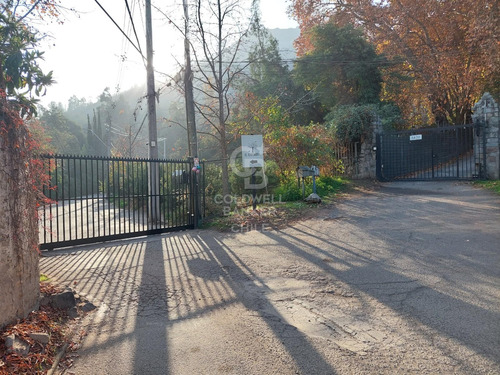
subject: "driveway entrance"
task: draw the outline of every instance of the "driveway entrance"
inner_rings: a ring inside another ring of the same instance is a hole
[[[427,373],[484,374],[500,373],[500,250],[500,197],[466,183],[448,182],[385,183],[379,188],[358,193],[343,201],[315,211],[314,216],[283,229],[230,233],[199,230],[51,252],[41,259],[41,271],[65,285],[70,285],[100,307],[84,319],[85,336],[72,372],[78,374],[363,374]]]

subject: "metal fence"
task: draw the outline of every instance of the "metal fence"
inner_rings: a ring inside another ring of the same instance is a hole
[[[352,178],[356,178],[359,173],[359,164],[361,152],[361,142],[351,142],[353,143],[344,144],[340,143],[335,146],[333,150],[334,161],[333,166],[333,175],[338,176],[343,176]]]
[[[174,160],[158,160],[58,155],[42,155],[41,159],[49,182],[42,190],[48,201],[39,211],[40,232],[39,239],[41,249],[50,249],[58,247],[151,234],[194,227],[195,211],[196,178],[192,172],[190,161]],[[151,184],[157,187],[151,190]],[[158,178],[152,180],[152,175]]]
[[[223,213],[223,205],[219,203],[223,195],[222,180],[222,163],[219,161],[203,161],[201,164],[200,184],[201,188],[200,195],[201,193],[201,208],[200,213],[204,219],[216,216],[221,216]]]

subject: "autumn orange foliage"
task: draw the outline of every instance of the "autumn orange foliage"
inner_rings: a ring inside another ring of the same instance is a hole
[[[306,53],[311,47],[307,31],[316,25],[329,21],[341,24],[350,23],[363,28],[366,36],[378,49],[394,62],[385,72],[383,99],[396,102],[407,118],[415,123],[447,123],[462,124],[470,121],[472,108],[485,89],[497,89],[500,72],[499,23],[498,15],[499,7],[497,0],[452,0],[448,1],[428,0],[388,0],[376,2],[369,0],[332,0],[328,2],[317,0],[293,0],[291,11],[301,27],[301,37],[295,42],[300,55]]]

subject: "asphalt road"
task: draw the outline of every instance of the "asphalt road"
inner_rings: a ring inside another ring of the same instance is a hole
[[[74,365],[66,374],[397,374],[405,373],[432,374],[500,374],[500,197],[466,183],[445,182],[413,183],[389,183],[315,212],[312,216],[281,230],[265,227],[239,233],[220,233],[208,230],[192,231],[52,252],[41,259],[41,271],[65,285],[70,285],[100,307],[82,321],[86,333]]]

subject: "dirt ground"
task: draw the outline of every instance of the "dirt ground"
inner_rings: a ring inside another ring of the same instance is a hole
[[[70,285],[100,308],[81,322],[87,333],[78,351],[79,357],[66,374],[436,374],[500,374],[500,197],[466,183],[444,182],[388,183],[316,211],[314,217],[295,222],[286,228],[273,229],[265,225],[225,233],[209,230],[191,231],[51,252],[41,259],[41,271],[64,285]]]

